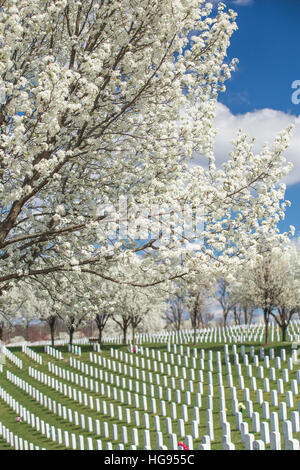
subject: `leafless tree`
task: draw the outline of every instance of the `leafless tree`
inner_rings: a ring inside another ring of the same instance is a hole
[[[239,283],[241,295],[248,305],[262,309],[265,326],[265,344],[268,344],[269,328],[269,323],[272,316],[282,331],[283,342],[286,338],[286,333],[289,323],[293,316],[299,309],[299,280],[297,277],[297,267],[296,265],[298,254],[286,248],[281,250],[268,248],[262,256],[258,258],[252,266],[248,266],[243,269]]]
[[[192,295],[192,301],[190,311],[189,309],[191,322],[194,334],[193,333],[194,339],[194,344],[196,344],[196,333],[197,329],[198,329],[204,325],[203,315],[205,314],[208,304],[209,292],[207,288],[201,285]]]
[[[123,314],[125,315],[120,314],[118,317],[115,315],[112,316],[112,320],[119,326],[123,334],[123,344],[126,344],[127,342],[127,333],[131,323],[131,318],[129,315]]]
[[[232,310],[235,304],[235,302],[232,298],[229,292],[229,282],[224,279],[225,278],[220,278],[217,282],[217,291],[216,298],[217,300],[220,304],[222,308],[223,316],[223,326],[225,327],[227,323],[228,316]]]
[[[182,298],[178,297],[170,304],[170,309],[164,315],[164,319],[169,327],[174,330],[178,332],[181,330],[183,321],[184,319],[184,307],[183,303]]]
[[[111,313],[110,313],[102,311],[98,313],[97,313],[95,317],[95,321],[97,326],[99,335],[98,338],[99,343],[100,345],[102,343],[102,339],[103,331],[107,323],[107,322],[111,317]]]
[[[46,318],[40,319],[44,322],[49,326],[50,332],[52,348],[55,344],[55,331],[58,319],[58,316],[54,314]]]

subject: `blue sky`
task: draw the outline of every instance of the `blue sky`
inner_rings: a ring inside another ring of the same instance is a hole
[[[265,140],[270,142],[279,130],[285,128],[291,122],[295,121],[296,126],[293,135],[290,148],[286,155],[287,159],[294,164],[294,168],[286,181],[287,185],[286,198],[292,202],[292,207],[287,209],[285,220],[279,223],[280,231],[288,230],[290,224],[296,227],[296,234],[300,235],[299,207],[300,197],[300,104],[292,104],[292,82],[300,79],[300,0],[227,0],[223,2],[238,12],[237,23],[239,29],[233,34],[228,52],[228,59],[235,57],[239,59],[239,63],[230,80],[226,82],[227,92],[219,96],[220,108],[216,126],[220,129],[220,148],[222,139],[232,138],[237,125],[247,131],[249,135],[258,137],[259,146]]]

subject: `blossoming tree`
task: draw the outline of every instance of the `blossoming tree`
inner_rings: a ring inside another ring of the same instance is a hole
[[[115,303],[114,312],[111,318],[123,335],[123,344],[127,343],[128,330],[131,328],[132,343],[136,345],[136,334],[139,330],[144,332],[149,331],[153,332],[162,330],[164,326],[164,323],[162,319],[162,313],[165,307],[163,294],[158,287],[145,289],[139,289],[135,287],[122,286],[115,288],[114,301]]]
[[[238,259],[254,254],[259,234],[267,232],[274,240],[280,238],[275,226],[284,212],[284,186],[276,187],[277,183],[288,171],[283,155],[288,145],[289,130],[279,135],[272,148],[264,147],[260,155],[253,154],[253,142],[239,132],[231,154],[222,168],[216,168],[213,151],[215,132],[212,125],[216,99],[235,65],[224,63],[231,36],[236,28],[235,13],[219,3],[217,14],[212,14],[212,5],[200,0],[85,0],[1,0],[0,33],[1,37],[0,60],[1,96],[0,127],[0,294],[10,289],[15,281],[71,271],[93,274],[106,280],[136,286],[153,286],[167,279],[174,279],[211,267],[222,272]],[[137,252],[143,252],[138,271],[131,276],[116,269],[113,277],[109,275],[109,263],[131,263]],[[191,165],[194,157],[200,154],[203,164]],[[120,200],[126,198],[126,210],[120,210]],[[188,218],[192,221],[185,230],[181,227]],[[201,214],[200,221],[193,223],[195,213]],[[142,234],[137,244],[137,231]]]
[[[269,322],[273,318],[282,331],[282,341],[286,341],[286,335],[287,329],[291,320],[300,310],[300,262],[299,251],[291,244],[286,246],[272,248],[266,245],[264,254],[258,255],[256,259],[250,264],[244,266],[237,274],[237,279],[232,285],[231,292],[236,301],[262,310],[265,326],[265,343],[268,344]]]

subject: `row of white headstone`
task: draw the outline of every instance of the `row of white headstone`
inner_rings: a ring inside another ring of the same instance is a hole
[[[9,394],[0,385],[0,398],[15,411],[19,414],[23,421],[25,423],[35,429],[40,434],[44,436],[48,441],[56,442],[60,445],[67,448],[71,447],[74,450],[78,449],[81,450],[86,450],[102,449],[102,443],[99,439],[95,442],[91,437],[85,438],[84,436],[74,433],[70,433],[54,426],[44,421],[24,407]],[[12,433],[9,433],[9,444],[17,450],[39,450],[38,446],[28,445],[27,441],[20,437],[19,438]],[[44,447],[42,450],[46,450]],[[7,430],[5,432],[7,435]]]
[[[46,346],[48,345],[44,346],[44,352],[49,355],[59,360],[63,360],[62,352],[50,346]]]
[[[8,359],[15,364],[14,365],[21,369],[23,368],[23,363],[21,359],[19,358],[14,354],[7,348],[4,346],[3,345],[2,350],[3,354],[5,355],[7,359]]]
[[[293,369],[293,362],[292,358],[288,358],[288,369],[283,369],[282,373],[283,375],[283,379],[277,379],[278,393],[284,393],[284,383],[288,383],[289,378],[288,375],[288,371]],[[258,374],[259,378],[264,379],[264,388],[266,392],[270,391],[269,379],[264,377],[264,370],[263,366],[259,366],[258,360],[258,356],[254,356],[254,360],[255,364],[258,368]],[[73,362],[70,360],[72,366],[72,363],[79,368],[81,367],[82,372],[98,377],[97,368],[93,371],[92,367],[82,363],[80,364],[74,360]],[[293,396],[298,394],[298,390],[297,381],[300,383],[300,372],[298,369],[297,374],[297,379],[291,381],[292,391],[287,394],[288,403],[292,401],[291,392]],[[252,367],[248,363],[248,356],[244,355],[244,362],[247,366],[247,373],[248,377],[251,377],[251,385],[253,390],[257,390],[256,382],[256,378],[252,376]],[[237,364],[237,368],[240,381],[240,389],[244,388],[243,384],[244,380],[241,372],[241,368],[240,364]],[[116,365],[114,361],[107,360],[107,365],[109,369],[116,370]],[[275,368],[270,368],[270,380],[276,380],[276,375]],[[270,367],[269,360],[269,356],[264,357],[265,367],[269,368]],[[281,368],[281,360],[277,356],[276,361],[277,368]],[[168,377],[163,375],[164,382],[164,386],[168,387]],[[203,382],[203,375],[201,371],[198,371],[199,375],[199,380]],[[281,356],[285,361],[285,350],[281,350]],[[142,379],[146,382],[145,372],[141,371]],[[99,357],[99,362],[103,362],[103,365],[106,365],[106,360]],[[122,372],[122,366],[119,360],[118,364],[119,372]],[[180,384],[181,390],[184,390],[183,381],[181,379]],[[127,375],[127,367],[123,366],[124,375]],[[139,363],[139,358],[136,357],[135,360],[137,367]],[[148,373],[149,380],[152,381],[152,374]],[[91,359],[96,361],[95,355],[90,356]],[[194,379],[192,372],[194,371],[190,369],[191,378]],[[106,376],[106,382],[107,380],[108,374],[104,372],[104,378]],[[144,367],[143,360],[141,357],[141,366]],[[183,367],[183,376],[186,376],[185,370]],[[101,378],[103,379],[102,371],[98,371],[101,372]],[[161,367],[161,373],[163,373],[163,369]],[[166,371],[170,376],[170,371]],[[155,371],[157,368],[154,363]],[[123,381],[123,388],[124,386],[124,379]]]
[[[99,370],[99,376],[97,369],[87,365],[75,359],[70,358],[70,365],[76,367],[87,375],[95,376],[96,378],[100,377],[102,381],[104,375],[108,376],[106,372],[103,374],[102,370]],[[279,392],[282,388],[281,382],[288,382],[288,370],[292,370],[293,366],[292,358],[288,359],[289,369],[283,369],[283,379],[278,379]],[[56,367],[53,373],[56,371],[57,376],[60,370],[60,376],[67,377],[67,380],[74,382],[74,377],[70,380],[70,372]],[[264,372],[263,367],[258,365],[258,356],[254,356],[254,360],[255,364],[258,368],[259,378],[264,378]],[[248,363],[248,356],[244,354],[244,362],[247,366],[248,377],[252,377],[252,367]],[[108,358],[107,367],[110,369],[116,370],[116,365],[115,361],[110,361]],[[271,380],[276,380],[276,376],[275,369],[271,367],[270,372]],[[292,381],[293,394],[297,394],[296,380]],[[106,359],[99,356],[98,358],[100,363],[103,362],[103,366],[106,366]],[[280,358],[276,357],[276,364],[279,369],[281,366]],[[264,358],[266,367],[269,367],[268,355]],[[203,374],[199,370],[199,380],[203,382]],[[164,386],[167,386],[167,376],[164,376]],[[239,375],[241,375],[240,364],[237,365]],[[143,380],[146,381],[145,372],[142,371]],[[127,368],[123,365],[124,374],[127,374]],[[139,363],[139,358],[135,358],[137,368]],[[299,371],[297,371],[298,384],[299,383],[300,377]],[[141,366],[144,367],[143,358],[141,358]],[[186,373],[185,368],[183,368],[183,374],[185,377]],[[282,350],[281,354],[283,358],[286,356],[282,353],[286,351]],[[119,368],[122,373],[120,361],[118,363]],[[151,373],[149,373],[149,380],[152,381]],[[78,377],[75,376],[75,382],[78,382]],[[256,381],[255,377],[253,377],[253,383],[257,382]],[[91,358],[95,360],[95,353]],[[154,367],[157,371],[157,368],[154,361]],[[265,383],[268,384],[268,379],[265,379]],[[161,373],[163,373],[163,369],[161,367]],[[129,360],[125,356],[125,360]],[[265,388],[269,388],[267,384]],[[131,361],[134,358],[130,357]],[[105,381],[108,381],[107,376]],[[203,364],[199,364],[203,366],[204,368]],[[283,391],[279,393],[284,393]]]
[[[265,326],[262,324],[256,324],[252,325],[235,325],[223,327],[215,327],[196,329],[196,339],[197,343],[213,343],[222,342],[227,343],[254,342],[262,342],[265,332]],[[194,341],[194,330],[190,329],[184,329],[177,332],[173,332],[145,333],[136,334],[136,344],[149,343],[161,343],[165,342],[178,343],[188,343]],[[300,320],[291,321],[287,330],[287,341],[295,341],[300,332]],[[281,341],[281,335],[280,328],[272,322],[269,326],[270,342]],[[104,342],[115,344],[122,344],[122,336],[104,336]],[[128,343],[132,342],[133,338],[129,336]]]
[[[31,349],[26,345],[22,345],[22,352],[28,356],[31,359],[41,365],[43,364],[43,361],[42,356]]]
[[[168,394],[169,394],[168,389],[169,385],[180,395],[180,390],[185,391],[186,387],[185,381],[186,379],[186,369],[183,367],[183,377],[185,378],[179,380],[179,390],[177,390],[176,377],[179,377],[178,370],[175,368],[175,377],[171,377],[167,375],[160,376],[157,372],[155,376],[156,385],[153,384],[154,377],[152,372],[148,371],[147,376],[145,370],[140,370],[139,365],[134,368],[120,362],[116,363],[108,359],[107,366],[103,363],[103,367],[107,367],[111,371],[117,372],[117,365],[119,374],[111,372],[105,371],[78,361],[75,359],[70,360],[70,365],[85,374],[111,384],[115,383],[118,388],[127,388],[132,392],[132,380],[124,377],[120,378],[120,374],[128,375],[129,374],[131,378],[136,377],[136,384],[140,379],[142,383],[143,394],[153,396],[158,393],[160,399],[162,395],[161,378]],[[194,392],[195,370],[191,368],[190,373],[190,380],[188,380],[188,384],[189,392]],[[198,390],[200,394],[203,394],[203,370],[198,370],[198,379],[200,383],[198,385]],[[75,380],[75,383],[78,383],[78,378],[69,374],[71,378],[71,381]],[[148,385],[144,382],[150,382],[150,391],[147,389]],[[51,368],[51,370],[56,374],[56,369]],[[68,372],[65,370],[65,377],[67,377]],[[64,372],[62,369],[61,373],[63,376]],[[91,384],[89,389],[93,390]],[[88,385],[83,385],[88,389]],[[138,388],[135,392],[139,392]]]
[[[234,357],[236,365],[236,366],[240,365],[238,363],[238,358],[236,354],[236,348],[235,350],[233,347],[235,356]],[[282,358],[285,359],[285,357],[283,353],[284,349],[281,353]],[[260,352],[261,357],[263,357],[263,351]],[[107,366],[111,366],[111,362],[110,365],[107,360]],[[227,439],[227,444],[231,444],[228,441]],[[208,358],[210,358],[210,354],[208,354]],[[292,439],[288,439],[285,441],[289,441]],[[208,380],[210,380],[209,377],[210,377],[208,374]],[[289,427],[288,423],[287,425],[286,424],[287,428]],[[228,347],[227,349],[227,356],[228,354]],[[244,353],[244,360],[246,356]],[[225,348],[225,354],[226,352],[226,346]],[[230,374],[228,374],[228,377],[230,377]],[[135,359],[138,359],[136,356]],[[178,425],[179,427],[179,423],[178,421]],[[244,423],[245,425],[248,423]],[[275,432],[277,431],[273,431],[271,432]],[[233,386],[232,384],[231,389]],[[208,410],[210,409],[209,407]],[[209,372],[211,372],[210,370]],[[159,432],[158,430],[157,432]],[[88,400],[87,401],[88,403]],[[235,407],[236,409],[236,406]]]
[[[201,367],[201,362],[196,366],[196,359],[198,355],[198,350],[193,348],[193,357],[191,357],[191,351],[189,346],[184,352],[182,344],[175,358],[175,355],[177,350],[174,344],[174,354],[169,351],[162,353],[158,350],[157,351],[152,349],[140,347],[140,355],[134,355],[111,349],[110,352],[112,357],[119,359],[119,358],[123,361],[132,365],[135,360],[135,365],[138,366],[141,359],[138,359],[145,354],[146,358],[149,358],[151,350],[152,359],[174,365],[175,363],[175,359],[178,365],[182,365],[182,362],[187,367]],[[272,360],[275,359],[274,353],[274,349],[269,349],[269,356],[265,356],[264,348],[260,348],[260,359],[269,358],[268,360]],[[101,357],[95,354],[90,353],[90,362],[97,362],[102,366]],[[253,347],[250,347],[250,357],[254,362],[254,366],[258,358]],[[281,349],[281,355],[280,357],[282,361],[286,361],[286,353],[285,349]],[[206,353],[204,349],[200,349],[200,360],[205,359]],[[212,361],[214,356],[212,350],[208,350],[208,360]],[[245,351],[244,346],[241,346],[241,355],[245,357]],[[103,356],[103,364],[105,367],[107,359]],[[237,354],[237,349],[232,348],[233,354]],[[92,358],[97,358],[96,361]],[[296,355],[293,360],[296,359]],[[224,349],[225,353],[226,349]]]
[[[286,395],[287,402],[287,406],[292,409],[293,405],[293,395],[298,395],[298,390],[297,381],[294,380],[291,382],[292,386],[292,391],[288,391]],[[292,412],[292,425],[294,432],[298,432],[298,425],[296,424],[299,420],[299,412]],[[257,397],[258,403],[262,404],[262,402],[265,407],[269,404],[266,402],[263,403],[263,394],[262,390],[257,390]],[[274,407],[278,405],[277,395],[277,391],[272,391],[272,403]],[[265,387],[265,391],[269,392],[268,379],[264,379]],[[281,356],[283,360],[287,360],[286,359],[285,349],[281,349]],[[284,382],[288,382],[288,370],[284,368],[283,372],[286,377]],[[283,380],[279,379],[279,393],[283,393],[281,381]],[[292,370],[292,358],[289,358],[288,361],[289,365],[289,369]],[[283,409],[286,408],[286,403],[282,402],[279,407]],[[265,360],[269,358],[267,355],[264,359],[267,364],[264,364],[269,367],[269,363]],[[299,370],[297,372],[298,384],[300,382]],[[261,377],[265,376],[260,368],[260,373]],[[261,350],[261,357],[263,357],[265,351]],[[244,356],[244,363],[247,358],[243,350]],[[256,384],[251,388],[256,391]],[[237,364],[237,368],[241,368],[239,364]],[[228,378],[232,381],[232,376]],[[255,378],[253,378],[253,383],[254,385]],[[240,388],[244,389],[244,385]],[[287,428],[289,428],[289,424],[287,424]],[[249,392],[248,388],[245,390]],[[235,363],[237,358],[235,357]],[[279,413],[283,415],[283,412]],[[238,371],[240,376],[239,369]]]
[[[93,346],[93,350],[99,352],[97,353],[101,353],[101,347],[99,343],[94,343]]]
[[[56,402],[24,380],[7,371],[7,379],[15,385],[20,388],[45,407],[52,413],[58,415],[62,419],[74,424],[77,426],[99,435],[101,434],[100,420],[95,420],[95,424],[93,429],[92,418],[79,413]],[[6,400],[5,390],[4,392],[4,397],[0,394],[1,398],[11,405],[12,408],[23,417],[25,422],[35,428],[39,432],[46,435],[46,438],[55,441],[68,447],[71,446],[75,450],[77,446],[75,440],[79,441],[79,448],[84,450],[84,441],[82,436],[78,436],[74,433],[70,437],[68,431],[62,431],[60,428],[56,429],[41,420],[25,408],[19,405],[12,397],[7,394],[8,399]],[[92,450],[94,447],[99,448],[100,443],[92,445],[92,440],[89,439],[87,447]],[[103,423],[103,431],[105,435],[108,435],[108,423]]]
[[[0,436],[7,442],[9,446],[15,448],[15,450],[35,450],[33,451],[42,450],[47,450],[44,448],[40,449],[40,447],[36,446],[32,443],[28,443],[28,441],[22,438],[10,431],[8,427],[6,426],[1,422],[0,423]]]
[[[138,405],[140,404],[136,403],[135,402],[136,406],[140,406]],[[258,391],[258,393],[261,392],[263,391]],[[89,370],[85,371],[88,372],[88,371]],[[282,353],[282,355],[283,355],[283,354]],[[110,395],[110,394],[109,393],[109,395]]]
[[[62,433],[60,429],[56,430],[54,426],[50,426],[41,421],[27,410],[15,406],[15,402],[11,399],[6,402],[11,403],[15,410],[23,416],[25,421],[46,435],[46,439],[56,440],[56,434],[59,443],[62,443]],[[170,436],[170,449],[174,450],[178,450],[178,438],[176,434],[172,432],[172,425],[170,418],[166,418],[166,431]],[[103,427],[102,431],[105,439],[112,437],[114,441],[118,440],[118,428],[117,424],[112,424],[111,433],[109,430],[109,423],[103,421]],[[180,437],[184,436],[186,443],[192,451],[193,448],[193,440],[192,436],[185,436],[184,424],[184,420],[178,419],[178,433]],[[159,417],[155,417],[158,419],[158,423],[155,440],[157,449],[168,449],[163,443],[163,435],[160,430]],[[95,419],[95,429],[93,429],[92,419],[87,417],[88,430],[90,433],[94,432],[100,435],[101,433],[100,421]],[[129,433],[126,426],[122,426],[121,432],[122,438],[122,443],[118,443],[118,448],[122,449],[129,441],[128,435]],[[138,429],[132,428],[132,444],[130,448],[135,449],[140,443]],[[144,441],[144,449],[151,450],[150,433],[149,429],[145,429],[143,433]],[[80,426],[85,430],[85,416],[81,414],[79,423],[78,416],[75,411],[74,416],[75,425]],[[210,450],[210,438],[205,435],[199,449],[206,450]],[[71,409],[66,410],[63,406],[63,419],[68,419],[72,423],[72,413]],[[193,427],[193,436],[198,438],[198,423],[196,420],[192,423]],[[71,437],[71,447],[76,450],[76,438],[74,433]],[[134,412],[135,426],[140,426],[139,416],[138,412]],[[84,450],[84,441],[82,436],[78,436],[79,448]],[[69,447],[69,440],[68,433],[64,431],[64,442],[66,447]],[[145,412],[144,417],[145,427],[149,428],[149,417]],[[9,378],[18,386],[19,382],[13,374],[9,374]],[[92,439],[88,439],[88,449],[93,450]],[[54,402],[53,401],[49,409],[53,414],[56,410],[54,406]],[[32,393],[30,385],[24,388],[24,381],[20,380],[23,384],[23,388],[28,390]],[[96,441],[96,448],[99,448],[99,441]],[[46,404],[50,405],[48,400],[44,400]],[[107,448],[112,448],[108,442]],[[130,410],[128,408],[126,411],[130,414]]]
[[[120,379],[118,375],[110,373],[110,381],[108,377],[108,372],[104,372],[86,364],[80,363],[75,359],[70,358],[71,365],[80,368],[82,372],[93,377],[99,378],[105,382],[116,383],[117,387],[120,387]],[[78,378],[78,375],[49,364],[48,366],[50,371],[61,377],[66,378],[72,382],[78,384],[83,387],[89,388],[87,378],[83,386],[83,378]],[[298,387],[297,380],[300,384],[300,371],[297,371],[297,379],[291,381],[292,392],[287,392],[288,407],[292,407],[293,400],[292,395],[298,395]],[[277,379],[278,393],[283,394],[284,393],[284,383],[288,383],[288,369],[282,369],[284,379]],[[270,383],[268,378],[264,378],[264,368],[258,365],[259,378],[264,379],[264,391],[270,393]],[[247,374],[251,379],[251,386],[252,390],[257,390],[256,378],[252,376],[252,367],[247,364]],[[177,387],[174,376],[170,378],[166,375],[162,377],[163,381],[163,386],[167,388],[169,379],[174,390]],[[198,370],[198,379],[200,382],[198,385],[198,390],[202,395],[203,391],[203,370]],[[241,366],[237,363],[237,369],[239,380],[239,385],[242,390],[244,389],[244,379],[241,372]],[[194,391],[193,382],[195,378],[195,374],[191,374],[193,368],[190,371],[191,378],[188,382],[189,393]],[[149,393],[153,396],[156,392],[162,399],[161,386],[152,393],[153,386]],[[276,373],[274,368],[270,368],[270,376],[272,381],[276,380]],[[185,391],[185,384],[184,379],[180,379],[179,384],[180,391]],[[115,361],[108,361],[108,368],[114,370],[116,369]],[[149,392],[145,383],[142,383],[143,394],[148,396]],[[145,371],[141,370],[141,379],[145,382],[147,381]],[[123,376],[122,381],[122,388],[127,389],[126,380]],[[148,381],[153,382],[152,372],[148,372]],[[128,389],[132,391],[132,381],[128,378]],[[168,394],[168,388],[167,391],[167,401],[170,401],[169,394],[171,397],[171,390]],[[122,369],[122,364],[118,361],[119,373]],[[258,401],[261,402],[260,395],[262,391],[258,390]],[[127,375],[127,367],[123,366],[124,375]],[[160,382],[160,377],[157,373],[156,380],[157,378],[157,386]],[[244,355],[244,364],[247,363],[248,356]],[[93,390],[93,386],[90,384],[90,390]],[[177,390],[178,397],[180,395],[179,390]],[[277,392],[273,390],[274,397]],[[133,369],[128,372],[133,373]],[[137,393],[140,388],[136,388]],[[266,355],[265,359],[269,358]]]
[[[248,423],[243,422],[243,414],[240,412],[236,395],[236,387],[234,387],[231,372],[231,366],[228,353],[225,353],[225,360],[227,368],[228,378],[228,384],[230,388],[232,397],[232,406],[236,421],[236,429],[240,431],[242,440],[245,444],[247,449],[252,446],[254,449],[258,444],[260,449],[264,449],[266,444],[270,444],[271,449],[281,449],[281,436],[279,431],[278,416],[277,412],[269,413],[269,403],[263,401],[263,394],[262,390],[257,390],[257,401],[262,407],[262,415],[267,421],[260,423],[260,414],[253,411],[253,404],[250,398],[249,389],[240,386],[244,391],[244,399],[246,403],[247,416],[252,419],[252,433],[261,433],[261,437],[260,442],[253,447],[254,443],[254,436],[249,438]],[[300,402],[298,405],[298,411],[291,411],[291,421],[287,421],[287,406],[285,402],[279,403],[279,414],[282,422],[284,441],[286,449],[299,449],[299,440],[293,438],[293,433],[299,433],[299,418]],[[238,357],[236,354],[234,358],[237,367],[237,371],[240,379]],[[224,404],[220,398],[221,413],[224,409]],[[271,420],[271,433],[270,433],[268,420]],[[273,406],[278,406],[277,397],[276,403],[272,402]],[[287,399],[289,397],[291,392],[287,392]],[[291,402],[290,407],[295,406]],[[274,391],[274,397],[277,393]]]
[[[131,392],[133,388],[132,380],[128,379],[128,387],[127,384],[127,380],[124,376],[120,381],[119,375],[110,374],[110,380],[107,373],[99,370],[99,374],[108,385],[105,387],[103,383],[99,383],[91,378],[84,377],[67,370],[64,370],[56,365],[49,363],[48,366],[50,372],[61,377],[70,382],[75,383],[81,387],[96,393],[100,391],[101,395],[105,395],[109,398],[113,397],[114,400],[120,400],[123,404],[125,400],[125,392],[127,395],[127,403],[131,405],[133,401],[138,408],[140,406],[139,401],[138,394],[140,390],[140,383],[136,380],[135,385],[136,397],[135,395],[133,400]],[[149,409],[148,397],[149,393],[153,397],[158,394],[158,397],[161,402],[161,415],[166,416],[165,408],[166,409],[165,403],[163,400],[163,387],[156,387],[151,384],[150,386],[144,382],[142,382],[142,405],[144,412]],[[203,383],[199,383],[198,388],[199,392],[196,397],[197,406],[201,406],[201,394],[203,394]],[[186,404],[190,406],[191,400],[191,393],[194,390],[192,385],[189,391],[186,392],[185,397]],[[181,403],[181,392],[176,389],[175,381],[172,388],[176,390],[176,394],[177,404]],[[153,398],[151,405],[152,412],[155,413],[157,408],[156,399]],[[167,401],[172,401],[172,390],[167,388]],[[73,394],[70,390],[69,396],[78,396],[79,391],[73,390]],[[117,385],[111,390],[110,386],[113,382]],[[94,369],[94,376],[98,376],[97,369]],[[39,376],[39,371],[35,371],[38,378]],[[49,376],[48,382],[51,383]],[[127,387],[129,391],[125,390]]]
[[[116,442],[119,435],[117,424],[112,424],[105,422],[102,423],[102,428],[99,420],[95,420],[94,425],[91,417],[86,418],[84,414],[79,415],[76,411],[72,414],[71,408],[62,407],[53,400],[50,399],[27,383],[13,374],[8,372],[8,379],[28,393],[35,399],[41,399],[41,404],[43,403],[51,413],[56,413],[64,419],[79,426],[83,429],[87,429],[89,433],[102,434],[105,439],[111,438]],[[48,439],[59,443],[67,447],[78,448],[81,450],[85,450],[84,437],[80,435],[78,436],[74,433],[69,436],[69,433],[46,423],[23,407],[0,387],[0,397],[14,409],[17,413],[21,415],[26,423],[34,428]],[[117,442],[118,447],[121,451],[129,442],[129,431],[126,426],[122,426],[121,430],[122,442]],[[100,440],[93,442],[93,438],[87,438],[87,450],[102,449],[102,444]],[[131,449],[135,449],[140,443],[138,429],[133,427],[132,432],[132,440]],[[143,432],[144,440],[144,449],[151,449],[150,436],[150,432],[148,428]],[[168,448],[163,445],[163,438],[160,429],[156,433],[156,441],[158,448]],[[171,449],[176,450],[178,449],[177,443],[178,439],[176,434],[172,433],[170,441]],[[184,423],[179,419],[178,424],[179,434],[184,436]],[[193,448],[193,441],[191,436],[186,436],[186,441],[192,450]],[[112,449],[112,444],[108,441],[106,449]],[[147,423],[148,414],[144,414],[144,422]],[[166,420],[167,431],[170,423]],[[139,427],[139,419],[135,424]],[[139,415],[135,412],[135,419]]]
[[[242,422],[241,413],[237,414],[237,429],[240,429],[242,434],[242,440],[249,449],[256,449],[256,444],[261,446],[257,448],[264,449],[263,443],[256,443],[254,437],[247,441],[248,424]],[[280,433],[278,438],[278,423],[277,413],[272,413],[271,418],[271,424],[273,431],[271,446],[276,446],[276,450],[280,448]],[[283,422],[285,439],[286,448],[297,448],[292,436],[291,426],[287,420]],[[228,436],[230,436],[230,425],[225,421],[221,422],[223,429],[225,428],[227,437],[223,443],[223,449],[234,449],[233,444],[228,441]],[[263,422],[261,425],[262,440],[265,445],[270,442],[270,434],[267,422]],[[254,412],[252,422],[253,432],[260,432],[259,414]],[[178,419],[178,430],[179,436],[185,436],[184,419]],[[209,442],[214,440],[213,433],[213,429],[208,420],[207,427]],[[172,424],[170,418],[166,417],[166,432],[171,435],[172,433]],[[193,432],[192,432],[194,439],[199,437],[197,430],[198,425],[197,420],[192,422]],[[103,423],[104,438],[109,438],[110,435],[107,423]],[[118,437],[117,424],[112,428],[112,437],[115,441]],[[127,443],[127,429],[123,426],[122,433],[123,444]],[[160,431],[160,427],[156,425],[157,435],[156,441],[162,443],[162,437]],[[135,425],[138,426],[140,425],[138,412],[135,412],[134,417]],[[145,427],[149,427],[149,421],[148,416],[145,412],[144,417],[144,423]],[[88,418],[88,426],[89,432],[93,432],[91,418]],[[187,437],[186,441],[191,449],[193,445],[191,437]],[[96,432],[100,433],[100,425],[96,419],[95,428]],[[80,423],[83,428],[85,427],[85,418],[81,415]],[[134,437],[136,433],[133,432],[133,439],[134,445],[138,445],[138,437]],[[65,411],[63,419],[67,419],[67,414]],[[69,420],[72,423],[72,418],[68,412]],[[159,416],[158,416],[155,424],[159,423]],[[299,422],[295,431],[299,430]],[[49,407],[52,411],[54,407],[53,405]],[[206,414],[211,414],[210,408]],[[224,410],[220,412],[222,418]],[[113,418],[114,413],[110,414]],[[118,415],[120,407],[118,407]],[[75,423],[76,425],[76,416]]]
[[[78,345],[68,344],[68,352],[74,354],[79,355],[77,356],[81,356],[82,352],[81,347],[77,346]]]

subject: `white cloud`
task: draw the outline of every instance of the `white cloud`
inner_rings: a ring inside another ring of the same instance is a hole
[[[284,112],[267,108],[243,114],[235,115],[231,113],[230,109],[221,103],[217,103],[217,109],[215,121],[215,126],[218,130],[215,142],[215,154],[218,165],[227,159],[229,154],[232,150],[232,144],[229,143],[236,137],[238,129],[245,131],[251,138],[255,136],[256,140],[254,147],[254,152],[259,153],[263,143],[267,141],[271,146],[274,139],[280,132],[288,127],[292,122],[295,126],[292,132],[292,136],[289,148],[285,154],[287,161],[293,162],[293,169],[283,182],[290,185],[300,182],[300,115],[297,117]]]
[[[230,2],[236,5],[243,6],[249,5],[253,3],[253,0],[233,0]]]
[[[224,3],[229,6],[230,4],[240,6],[245,6],[250,5],[254,3],[254,0],[224,0],[226,1],[220,0],[209,0],[209,3],[216,4],[220,3]]]

